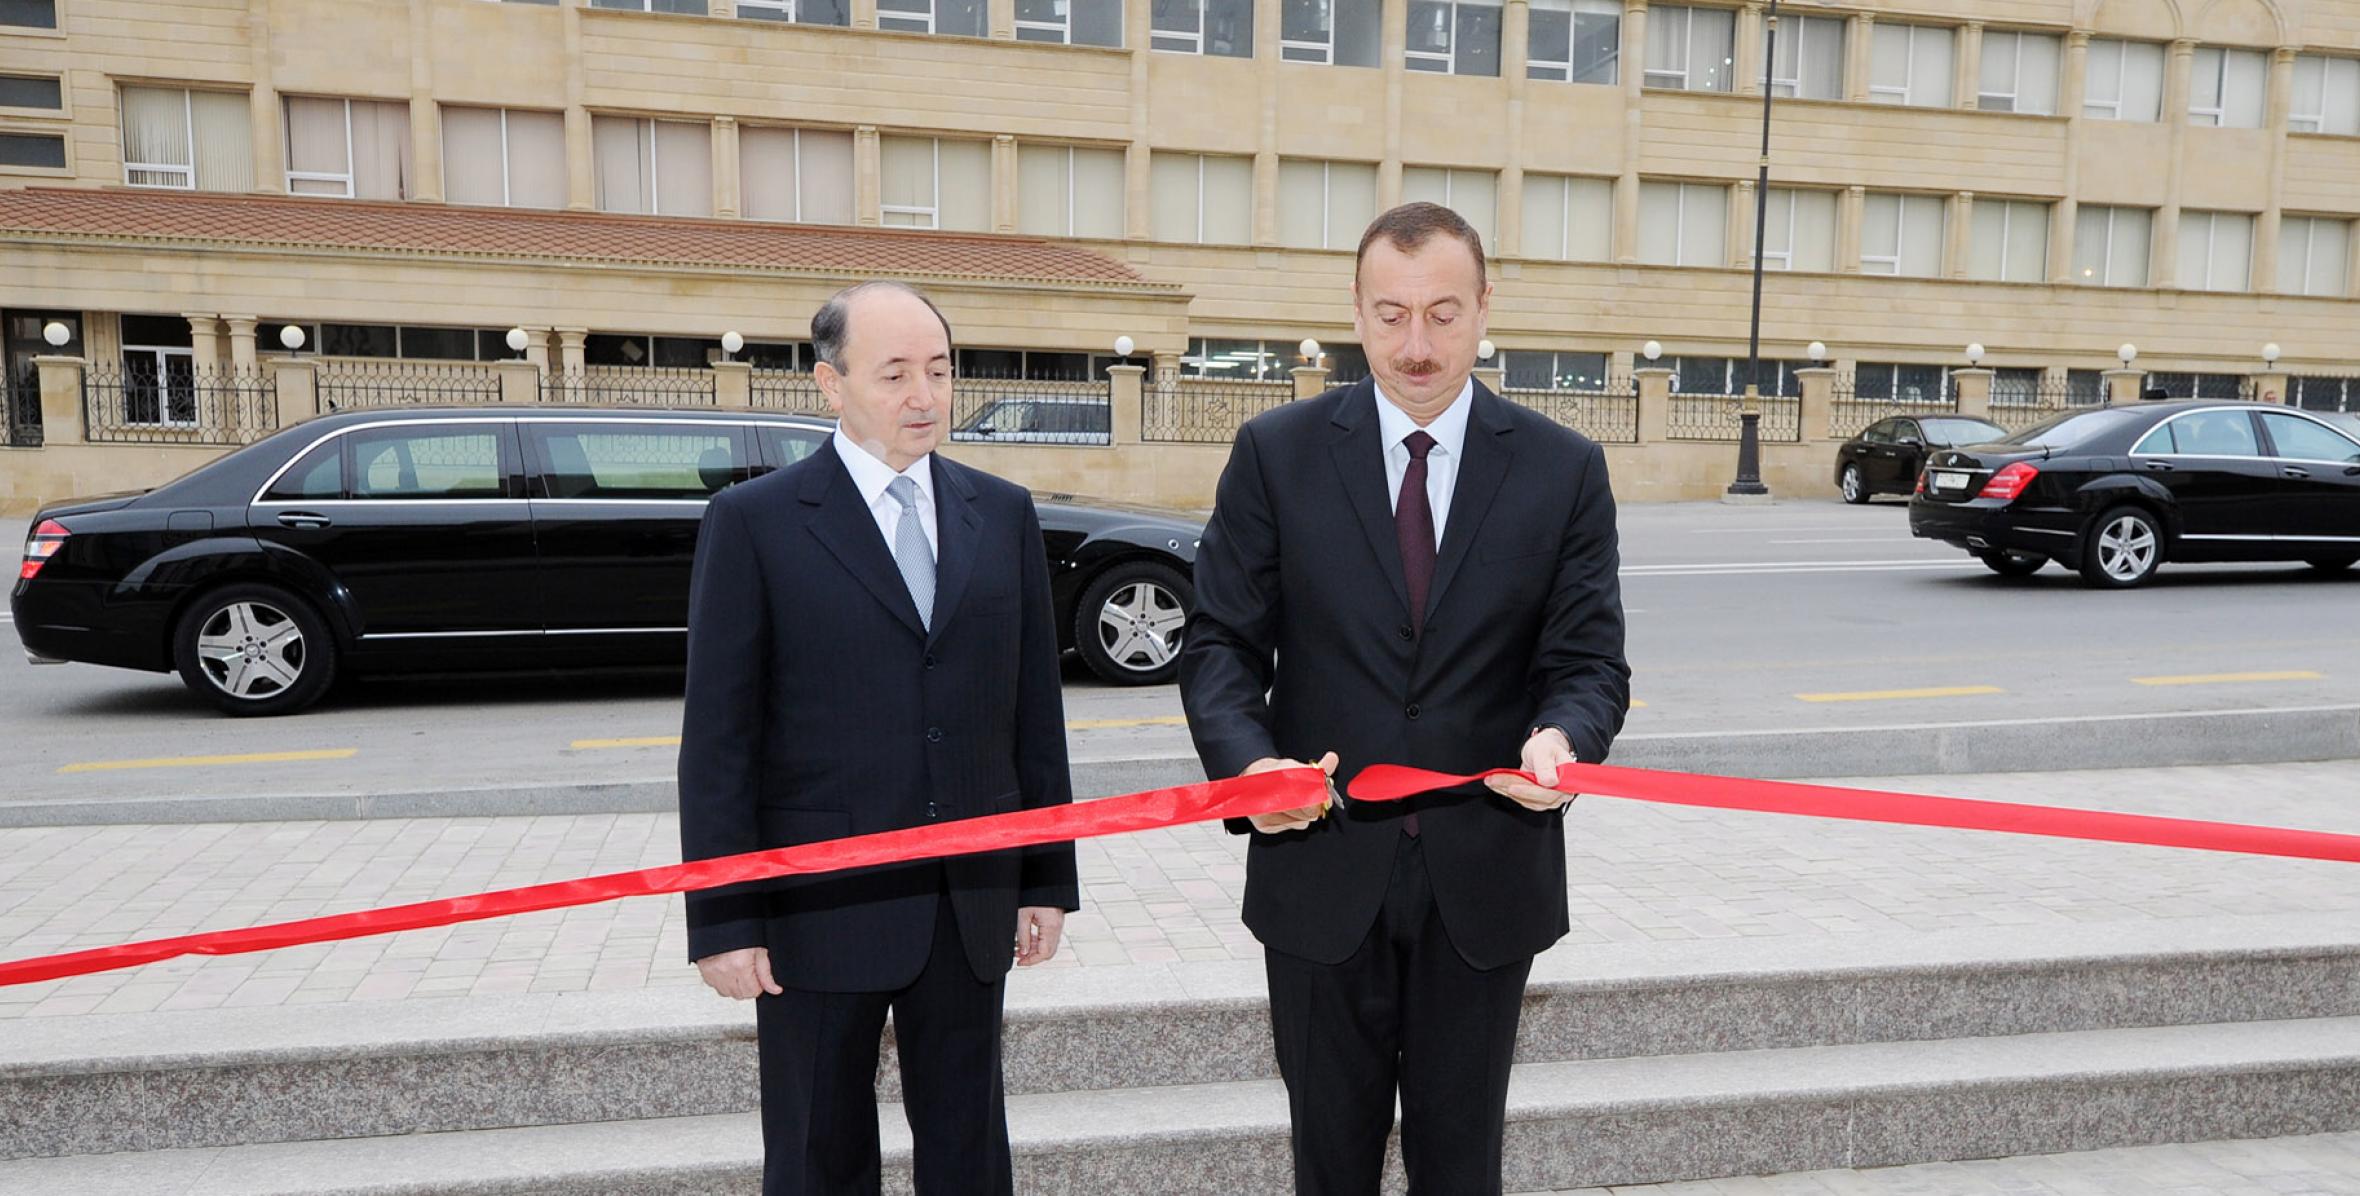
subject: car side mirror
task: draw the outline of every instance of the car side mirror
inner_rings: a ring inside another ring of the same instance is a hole
[[[1902,446],[1906,447],[1919,448],[1924,447],[1924,442],[1918,438],[1912,437],[1903,437],[1897,442]]]

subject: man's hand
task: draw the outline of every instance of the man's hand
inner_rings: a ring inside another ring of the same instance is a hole
[[[1555,727],[1544,727],[1534,733],[1523,746],[1520,766],[1539,780],[1537,785],[1514,777],[1494,776],[1485,782],[1493,791],[1531,810],[1546,811],[1557,809],[1573,801],[1576,796],[1555,790],[1559,767],[1577,762],[1564,732]]]
[[[1329,805],[1333,802],[1332,779],[1340,758],[1332,751],[1325,754],[1316,765],[1330,778],[1330,797],[1318,805],[1251,816],[1250,820],[1256,831],[1264,833],[1279,833],[1307,828],[1325,816]],[[1241,775],[1249,776],[1270,771],[1310,766],[1299,761],[1277,758],[1263,758],[1249,765]]]
[[[751,947],[722,953],[697,960],[696,965],[705,983],[720,995],[740,1000],[751,999],[761,994],[778,995],[784,992],[773,978],[767,947]]]
[[[1014,945],[1014,956],[1017,967],[1028,967],[1047,962],[1055,956],[1061,942],[1065,911],[1054,907],[1025,907],[1020,909]]]

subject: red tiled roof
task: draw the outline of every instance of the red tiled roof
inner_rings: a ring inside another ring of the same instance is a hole
[[[1155,286],[1126,264],[1079,247],[1017,237],[426,204],[123,189],[42,188],[0,190],[0,233],[32,233],[98,240],[374,250],[499,258],[619,262],[659,266],[728,267],[852,278],[882,276],[1029,281],[1132,288]]]

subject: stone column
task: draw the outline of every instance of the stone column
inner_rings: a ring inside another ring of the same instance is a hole
[[[1991,408],[1991,395],[1995,371],[1988,368],[1953,369],[1950,374],[1957,402],[1957,414],[1988,420]]]
[[[1262,151],[1255,155],[1252,162],[1251,182],[1253,193],[1253,208],[1250,233],[1252,243],[1258,246],[1276,246],[1280,244],[1277,227],[1279,156],[1273,151]]]
[[[559,371],[570,376],[579,376],[586,368],[584,348],[588,331],[582,328],[558,328],[556,332],[560,347]]]
[[[1980,22],[1970,22],[1957,32],[1954,80],[1954,107],[1964,110],[1976,110],[1979,106],[1979,96],[1984,27]]]
[[[2078,202],[2079,162],[2086,121],[2083,112],[2086,97],[2089,31],[2077,28],[2067,35],[2065,46],[2066,54],[2058,108],[2067,121],[2066,151],[2062,197],[2053,205],[2048,250],[2048,282],[2057,285],[2071,284]]]
[[[2125,405],[2138,402],[2146,374],[2142,368],[2118,368],[2102,371],[2108,405]]]
[[[878,28],[878,15],[877,0],[851,0],[848,13],[852,29],[873,30]]]
[[[859,126],[854,131],[853,155],[855,215],[855,225],[873,227],[881,225],[881,142],[879,129],[874,126]]]
[[[1758,2],[1748,2],[1736,13],[1734,55],[1734,89],[1737,94],[1759,96],[1764,89],[1763,67],[1764,61],[1765,6]]]
[[[504,360],[492,364],[499,386],[499,399],[503,404],[518,405],[532,405],[541,400],[541,370],[530,361]]]
[[[752,404],[751,383],[752,364],[742,361],[717,361],[711,365],[715,378],[715,402],[717,407],[733,409],[751,408]]]
[[[1323,365],[1294,367],[1292,371],[1293,397],[1299,400],[1314,397],[1328,389],[1329,368]]]
[[[273,64],[269,25],[270,6],[267,0],[249,0],[247,30],[249,68],[254,82],[249,93],[250,136],[254,176],[254,192],[280,195],[286,192],[285,140],[281,130],[281,101],[273,82]]]
[[[1863,11],[1852,16],[1847,34],[1847,56],[1845,94],[1850,102],[1864,102],[1868,100],[1872,68],[1874,16]]]
[[[223,318],[228,330],[231,369],[242,374],[252,374],[258,367],[257,343],[258,318],[252,316],[232,315]]]
[[[569,106],[563,113],[564,134],[567,171],[567,209],[573,211],[590,211],[596,209],[597,193],[595,158],[594,117],[584,106]]]
[[[1142,243],[1152,238],[1153,216],[1150,92],[1149,81],[1153,14],[1149,0],[1127,0],[1125,34],[1131,50],[1130,73],[1130,139],[1125,148],[1125,239]],[[1263,55],[1265,21],[1276,29],[1278,0],[1255,0],[1255,54]],[[1269,34],[1269,57],[1276,58],[1276,36],[1274,31]]]
[[[1019,213],[1019,171],[1017,145],[1013,135],[1001,134],[993,138],[990,155],[991,183],[990,219],[993,231],[1004,234],[1016,232]]]
[[[2192,75],[2194,41],[2183,39],[2170,43],[2162,117],[2170,129],[2169,156],[2166,165],[2166,200],[2155,214],[2151,240],[2149,289],[2162,290],[2177,287],[2179,230]]]
[[[1489,248],[1495,256],[1506,257],[1520,255],[1522,239],[1523,185],[1526,97],[1529,86],[1530,30],[1530,0],[1507,0],[1503,14],[1501,69],[1507,97],[1507,157],[1499,174],[1496,193],[1495,228]]]
[[[713,187],[713,211],[718,218],[731,219],[739,217],[742,195],[739,126],[734,117],[718,116],[712,125]]]
[[[2286,371],[2273,367],[2249,376],[2252,398],[2262,402],[2290,405],[2293,400],[2291,375]]]
[[[217,374],[221,367],[221,359],[219,339],[221,323],[218,317],[210,314],[183,313],[191,328],[192,366],[200,378]]]
[[[1380,61],[1385,98],[1383,137],[1383,157],[1379,167],[1377,208],[1381,213],[1401,203],[1403,113],[1406,72],[1406,42],[1407,0],[1379,0],[1381,48]]]
[[[1610,259],[1619,264],[1635,264],[1638,258],[1641,144],[1644,130],[1643,86],[1648,30],[1648,0],[1625,0],[1622,34],[1623,44],[1618,66],[1624,98],[1623,159],[1615,182]]]
[[[1860,274],[1865,212],[1865,187],[1856,185],[1847,188],[1839,194],[1837,241],[1835,251],[1835,268],[1838,273]]]
[[[317,376],[318,362],[315,357],[274,357],[269,365],[275,384],[278,428],[288,427],[319,414]]]
[[[426,0],[409,0],[410,129],[412,140],[412,199],[420,202],[443,203],[445,194],[440,111],[434,95],[432,5]],[[565,18],[570,23],[578,23],[578,16],[570,11]]]
[[[1834,390],[1837,371],[1821,365],[1793,370],[1800,392],[1800,429],[1804,442],[1832,439]]]
[[[550,352],[553,330],[545,326],[524,326],[529,338],[524,359],[546,374],[550,367]]]
[[[1637,386],[1638,420],[1637,444],[1663,444],[1668,438],[1671,368],[1648,366],[1633,371]]]
[[[43,446],[80,445],[88,442],[83,400],[85,358],[45,355],[33,358],[38,380]]]
[[[1754,241],[1756,230],[1756,179],[1742,179],[1732,190],[1732,201],[1725,220],[1725,242],[1729,248],[1727,264],[1733,267],[1750,269],[1756,248]]]
[[[1110,446],[1117,447],[1142,443],[1142,433],[1146,367],[1127,365],[1115,365],[1107,368],[1110,391]]]
[[[1957,279],[1967,278],[1971,261],[1974,192],[1959,192],[1948,197],[1942,271],[1942,277]],[[1999,247],[2004,256],[2005,245]]]
[[[2266,203],[2256,222],[2251,263],[2251,290],[2259,294],[2278,294],[2285,185],[2285,165],[2295,48],[2281,47],[2273,51],[2269,66],[2266,114],[2263,128],[2269,139]]]
[[[1016,0],[987,0],[987,28],[989,37],[996,40],[1014,40],[1016,35]]]
[[[1504,391],[1504,366],[1478,366],[1471,373],[1476,382],[1496,395]]]

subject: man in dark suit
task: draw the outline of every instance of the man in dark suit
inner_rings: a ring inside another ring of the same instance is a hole
[[[1071,801],[1051,592],[1036,513],[1027,490],[934,455],[950,416],[952,352],[948,321],[915,289],[873,282],[839,293],[812,320],[818,383],[841,419],[832,441],[792,467],[716,495],[704,517],[695,561],[679,785],[684,859],[692,860],[945,822]],[[1001,1081],[1000,1022],[1007,969],[1049,960],[1079,893],[1071,844],[695,893],[687,898],[690,953],[707,983],[727,997],[756,998],[767,1196],[835,1196],[880,1190],[875,1084],[883,1022],[893,1016],[919,1193],[1010,1193],[1012,1181]]]
[[[1373,377],[1254,418],[1238,434],[1195,565],[1196,609],[1188,628],[1179,678],[1193,736],[1208,777],[1258,772],[1316,758],[1334,776],[1386,761],[1463,774],[1515,763],[1552,785],[1560,764],[1602,761],[1629,705],[1615,515],[1602,451],[1583,437],[1495,395],[1471,379],[1490,299],[1479,235],[1446,207],[1411,203],[1381,215],[1362,239],[1354,288],[1355,322]],[[1253,819],[1243,919],[1265,946],[1275,1046],[1292,1111],[1297,1191],[1324,1196],[1376,1193],[1398,1090],[1410,1191],[1446,1196],[1499,1191],[1506,1093],[1524,985],[1533,956],[1568,931],[1562,793],[1506,778],[1483,789],[1384,805],[1316,807]]]

